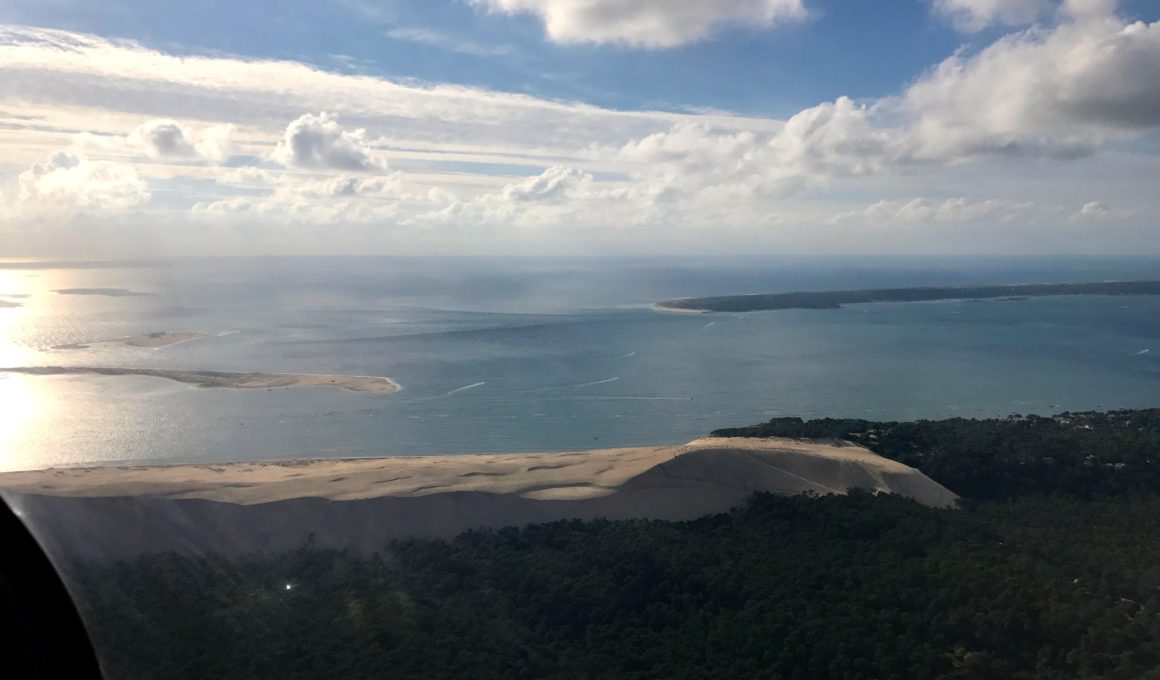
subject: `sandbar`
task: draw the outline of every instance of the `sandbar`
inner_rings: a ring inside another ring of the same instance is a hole
[[[400,386],[388,377],[345,375],[284,373],[201,371],[136,368],[66,366],[42,366],[0,368],[0,372],[15,373],[30,375],[90,375],[113,376],[142,376],[162,378],[206,388],[249,389],[269,389],[300,386],[335,387],[351,391],[377,393],[392,393],[401,390]]]
[[[138,292],[127,289],[119,288],[67,288],[53,290],[58,294],[65,295],[95,296],[116,297],[124,297],[147,296],[149,293]]]
[[[205,333],[193,332],[174,332],[164,331],[104,340],[64,344],[51,347],[55,350],[65,350],[88,349],[93,345],[119,343],[129,346],[143,348],[158,348],[205,337]]]

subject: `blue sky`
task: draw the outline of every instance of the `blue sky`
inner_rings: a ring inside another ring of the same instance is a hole
[[[754,241],[775,252],[863,249],[910,251],[1027,250],[1132,252],[1159,240],[1149,184],[1156,170],[1160,57],[1160,4],[1146,1],[1070,0],[891,0],[853,3],[830,0],[590,0],[584,12],[571,0],[348,0],[221,2],[11,0],[0,5],[1,43],[0,128],[7,130],[0,172],[0,196],[23,230],[2,244],[51,251],[84,223],[120,221],[137,234],[149,223],[197,224],[148,235],[149,247],[218,250],[286,247],[303,250],[333,243],[335,225],[346,231],[341,249],[426,252],[460,247],[465,235],[545,253],[580,248],[646,250],[663,233],[676,251],[737,250]],[[241,244],[222,223],[227,214],[261,226]],[[46,210],[34,204],[76,189],[79,210]],[[89,248],[119,250],[117,242],[84,240]],[[101,182],[90,196],[74,184]]]
[[[616,45],[556,45],[547,40],[535,17],[484,13],[459,0],[370,0],[158,2],[154,0],[109,0],[99,3],[58,0],[17,0],[0,6],[1,22],[53,27],[132,39],[166,51],[227,54],[306,61],[327,68],[436,82],[450,82],[587,102],[617,108],[651,109],[720,108],[755,115],[784,116],[839,95],[865,99],[896,90],[956,50],[986,44],[1004,31],[996,28],[965,36],[920,0],[883,0],[871,2],[824,0],[809,3],[810,18],[770,29],[726,28],[716,38],[666,50],[642,50]],[[1146,0],[1121,3],[1122,14],[1150,21],[1160,19],[1160,4]]]

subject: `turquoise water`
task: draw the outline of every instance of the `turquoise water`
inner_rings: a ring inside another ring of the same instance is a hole
[[[0,374],[3,469],[135,461],[171,462],[574,449],[687,441],[719,427],[752,424],[775,415],[864,417],[882,419],[934,418],[1160,405],[1160,297],[1093,298],[1073,297],[1004,301],[861,305],[835,310],[788,310],[739,314],[686,315],[655,312],[647,305],[667,297],[755,292],[944,284],[1085,281],[1160,277],[1160,261],[1137,259],[819,259],[685,260],[300,258],[195,260],[77,267],[32,262],[0,267],[0,297],[22,305],[0,310],[0,357],[5,365],[84,365],[388,375],[405,387],[390,396],[308,388],[266,391],[208,390],[142,377],[32,377]],[[53,350],[54,346],[164,330],[202,332],[208,337],[155,350],[108,344],[80,350]],[[53,293],[61,288],[122,288],[148,296],[82,296]]]

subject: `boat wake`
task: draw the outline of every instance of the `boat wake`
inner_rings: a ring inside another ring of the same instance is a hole
[[[592,386],[614,382],[619,380],[619,376],[609,378],[595,381],[587,382],[569,386],[571,388],[578,388]]]
[[[479,382],[463,386],[449,391],[443,396],[450,396],[462,392],[480,387],[486,384],[486,381]]]

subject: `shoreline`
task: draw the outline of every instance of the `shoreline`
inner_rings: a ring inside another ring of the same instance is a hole
[[[915,287],[783,292],[680,298],[655,302],[652,308],[666,311],[729,312],[767,311],[791,309],[839,309],[846,305],[874,303],[898,303],[939,302],[956,300],[971,301],[1067,296],[1129,296],[1160,295],[1160,281],[1153,280],[1071,283],[1028,283],[992,285],[946,286],[919,286]]]
[[[140,376],[160,378],[204,388],[243,389],[271,389],[301,386],[308,387],[334,387],[350,391],[385,394],[401,391],[402,386],[390,378],[383,376],[370,376],[291,373],[232,372],[106,367],[66,366],[41,366],[37,367],[16,367],[0,368],[0,373],[11,373],[34,376],[66,375],[125,376]]]
[[[668,306],[660,302],[651,304],[649,308],[654,311],[666,313],[691,314],[703,314],[711,312],[708,309],[684,308]],[[676,302],[676,300],[665,301],[668,302]]]

